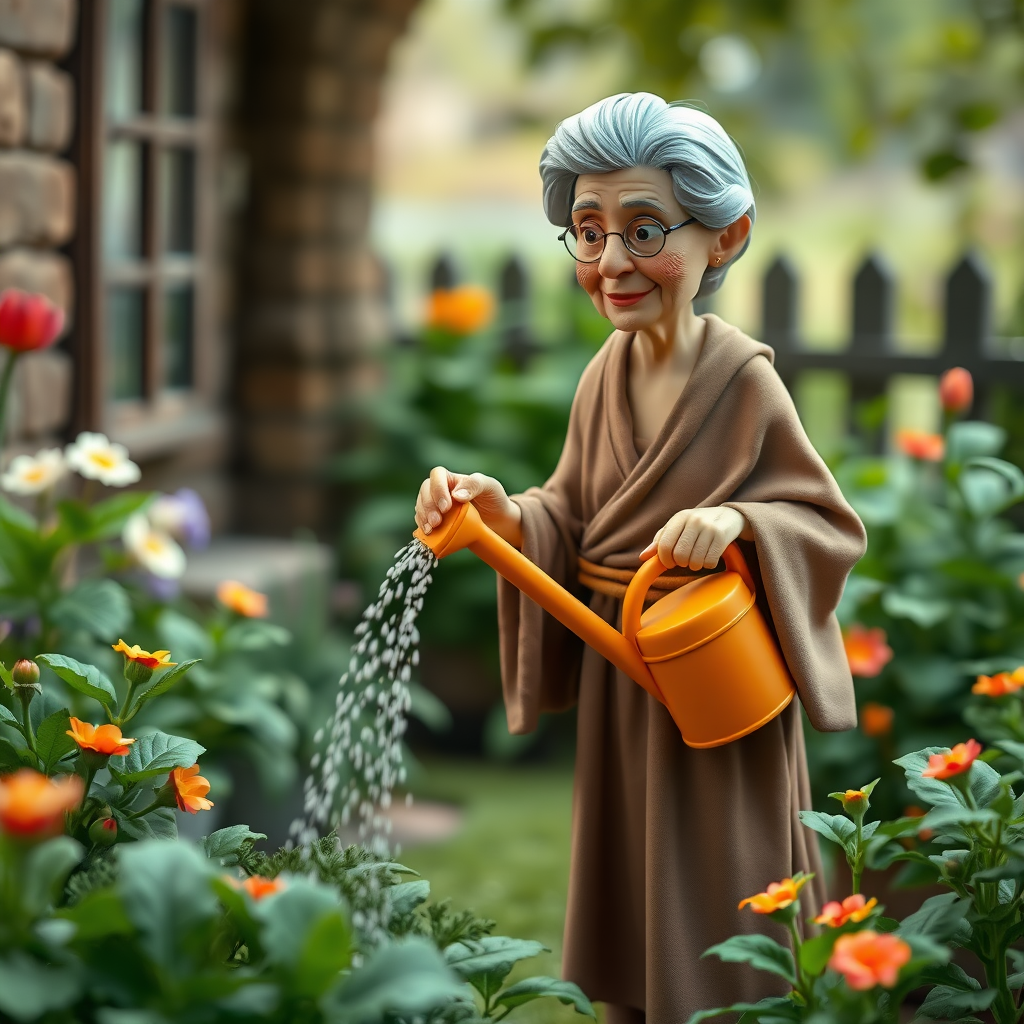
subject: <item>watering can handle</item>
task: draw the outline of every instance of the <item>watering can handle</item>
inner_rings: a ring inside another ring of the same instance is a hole
[[[660,558],[655,554],[643,563],[630,582],[623,599],[622,618],[622,633],[629,642],[635,645],[635,637],[640,628],[644,599],[653,581],[670,567],[661,562]],[[722,557],[728,570],[736,572],[747,586],[752,595],[755,591],[754,581],[746,560],[737,544],[733,542],[726,547]]]

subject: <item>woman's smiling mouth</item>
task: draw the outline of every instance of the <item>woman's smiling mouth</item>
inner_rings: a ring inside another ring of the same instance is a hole
[[[652,288],[642,292],[624,293],[614,293],[604,292],[605,296],[612,304],[620,307],[627,306],[634,304],[653,291],[656,286],[652,286]]]

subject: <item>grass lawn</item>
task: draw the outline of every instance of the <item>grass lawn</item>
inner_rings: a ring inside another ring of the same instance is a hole
[[[398,859],[430,880],[433,899],[450,898],[455,909],[471,908],[479,915],[497,920],[496,934],[539,940],[552,951],[521,963],[510,976],[512,980],[540,974],[559,977],[569,862],[572,783],[571,767],[503,767],[480,761],[426,761],[424,775],[413,784],[417,798],[451,802],[463,807],[465,815],[461,829],[450,840],[404,851]],[[587,1020],[553,999],[542,999],[518,1009],[509,1017],[510,1021],[556,1024]]]

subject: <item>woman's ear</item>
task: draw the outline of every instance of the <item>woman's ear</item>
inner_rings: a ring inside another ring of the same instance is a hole
[[[752,226],[751,219],[746,213],[729,225],[719,234],[709,254],[709,263],[713,266],[720,266],[726,263],[740,251],[746,241]]]

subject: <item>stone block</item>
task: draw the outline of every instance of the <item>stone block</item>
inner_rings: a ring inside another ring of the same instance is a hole
[[[12,51],[0,49],[0,147],[18,147],[24,142],[26,127],[26,102],[23,71],[20,61]]]
[[[272,125],[264,129],[261,139],[256,140],[258,160],[268,168],[288,176],[334,181],[338,178],[365,178],[370,174],[372,167],[372,141],[368,126],[349,128],[326,125],[314,125],[294,128]]]
[[[27,142],[31,148],[51,152],[60,152],[67,148],[70,141],[73,123],[73,85],[71,76],[46,62],[35,61],[27,64],[28,122]]]
[[[296,417],[282,415],[243,418],[240,427],[240,440],[247,465],[261,475],[276,474],[299,477],[321,473],[336,448],[338,428],[332,417]]]
[[[19,361],[12,380],[9,423],[11,438],[34,438],[61,433],[71,417],[73,367],[71,357],[64,351],[50,349],[24,355]]]
[[[0,0],[0,44],[30,53],[56,58],[62,57],[70,51],[74,42],[77,24],[78,8],[77,0]]]
[[[70,320],[73,313],[73,278],[71,264],[65,256],[57,253],[23,249],[0,253],[0,291],[11,286],[26,291],[42,293],[64,310]]]
[[[328,412],[336,408],[342,395],[343,379],[338,370],[322,366],[293,366],[269,363],[260,365],[248,362],[243,365],[240,387],[243,410],[252,413],[283,413],[314,414]]]
[[[20,151],[0,153],[0,247],[26,243],[56,246],[64,244],[73,235],[75,219],[75,177],[73,167],[67,162],[44,156]]]

